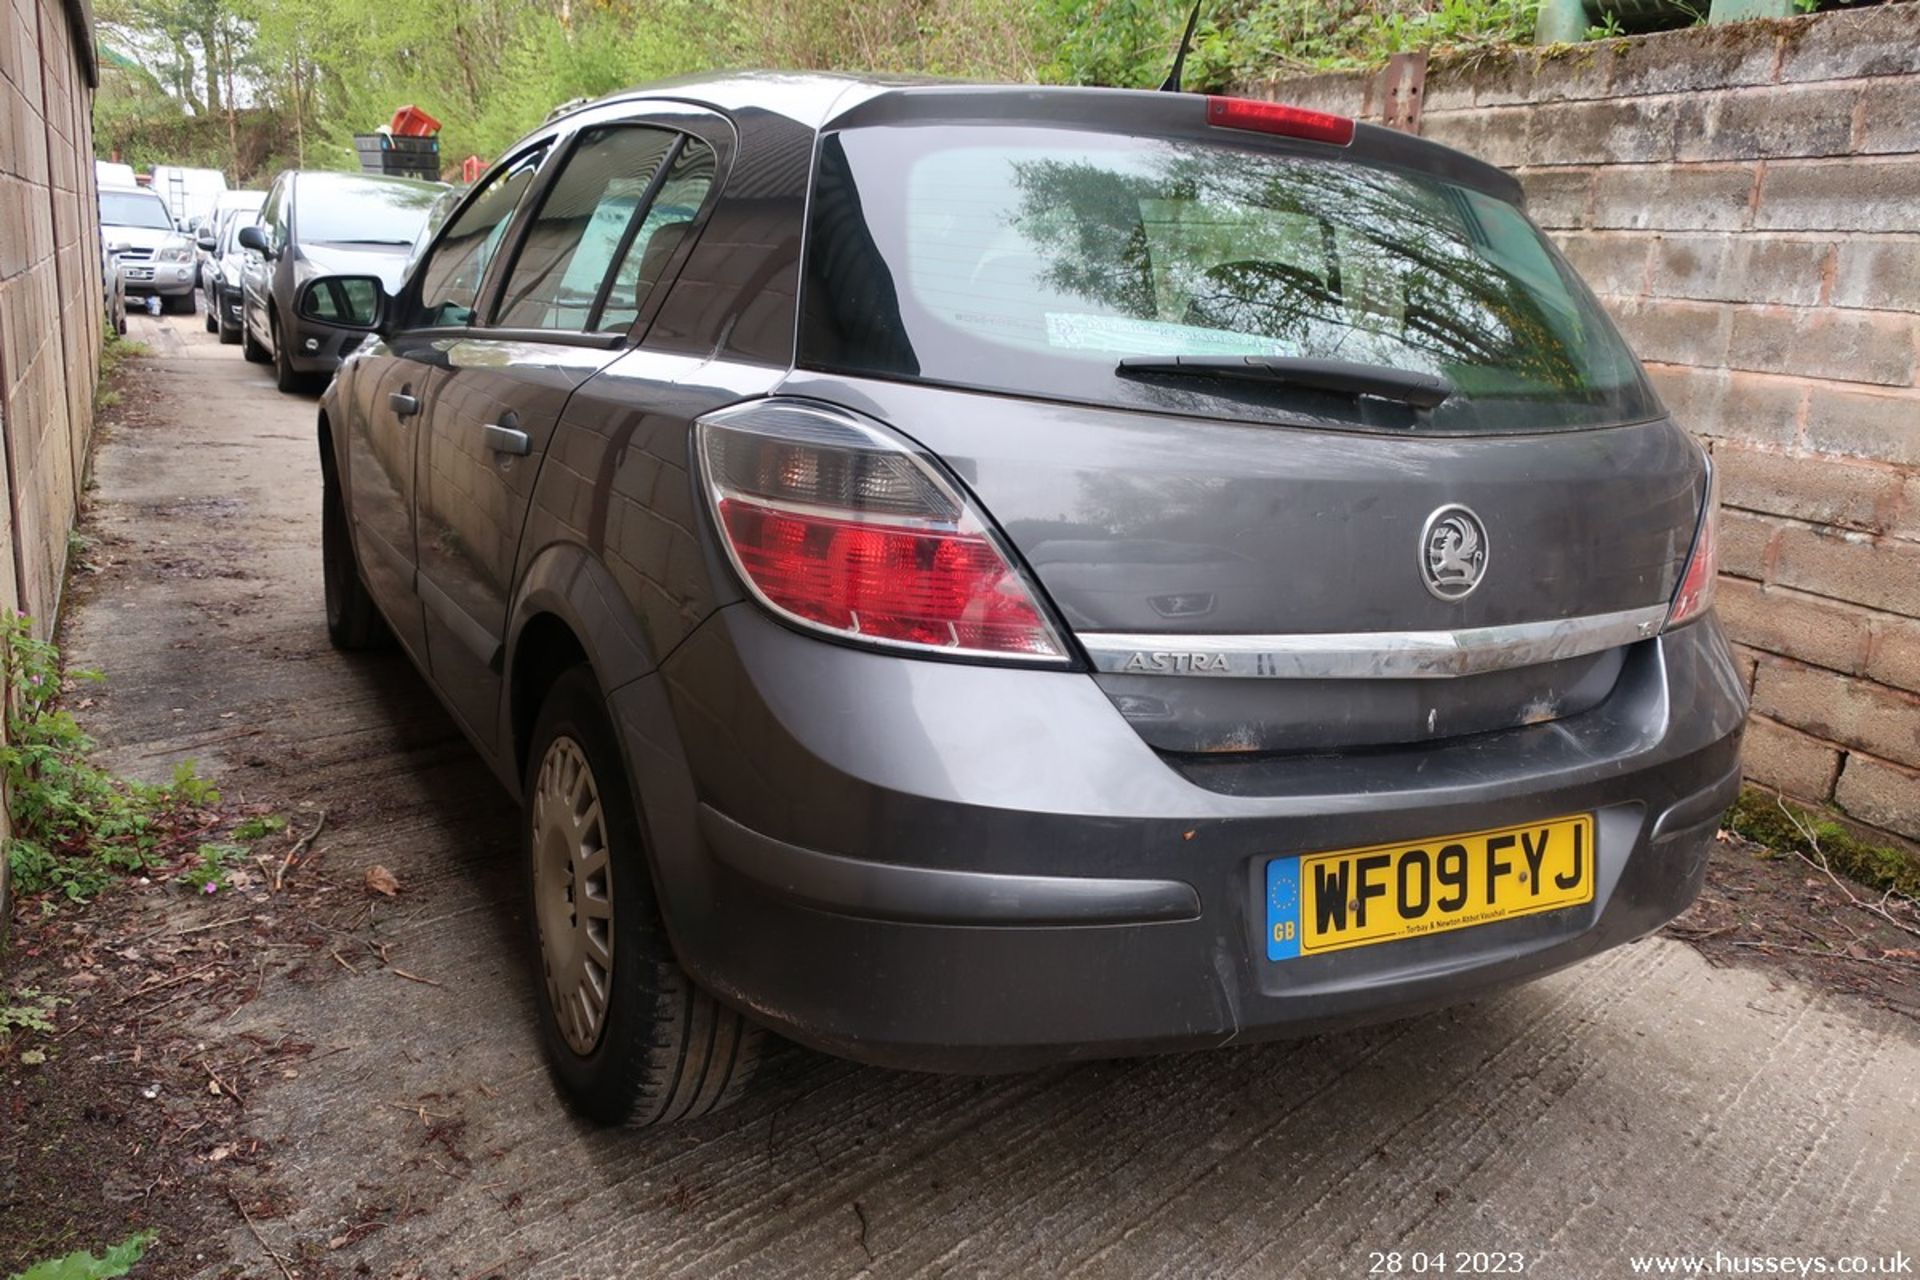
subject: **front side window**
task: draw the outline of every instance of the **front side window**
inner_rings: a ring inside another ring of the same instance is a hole
[[[680,135],[659,129],[629,126],[594,129],[583,134],[549,191],[518,252],[495,318],[502,327],[571,330],[592,329],[610,267],[627,243],[660,167],[677,145]]]
[[[440,241],[430,250],[422,268],[419,311],[413,322],[420,327],[463,326],[473,323],[481,286],[514,212],[532,182],[546,151],[543,146],[499,170],[447,229]]]
[[[1654,416],[1658,408],[1629,352],[1591,296],[1521,212],[1503,200],[1423,173],[1211,142],[1160,140],[1058,128],[938,126],[852,129],[823,139],[811,217],[800,354],[804,365],[1135,408],[1170,402],[1226,417],[1296,412],[1358,424],[1449,431],[1521,431],[1608,424]],[[1153,385],[1121,374],[1120,359],[1198,356],[1332,359],[1447,376],[1457,393],[1416,424],[1410,411],[1283,385],[1234,386],[1230,399],[1196,380]]]

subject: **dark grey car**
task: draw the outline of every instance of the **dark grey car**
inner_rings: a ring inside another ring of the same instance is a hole
[[[365,273],[394,288],[433,203],[448,189],[442,184],[385,176],[290,170],[275,178],[255,223],[238,228],[235,242],[245,254],[240,283],[240,335],[247,360],[274,364],[278,389],[288,392],[303,390],[332,371],[365,335],[330,323],[324,314],[296,315],[293,301],[309,278],[322,274]]]
[[[328,627],[344,648],[397,637],[502,781],[520,796],[545,1036],[557,1076],[581,1108],[602,1120],[659,1121],[700,1113],[729,1096],[752,1066],[758,1024],[838,1055],[906,1067],[964,1071],[1252,1041],[1410,1013],[1548,972],[1655,929],[1694,899],[1718,816],[1736,791],[1745,694],[1710,604],[1715,567],[1711,470],[1574,273],[1521,212],[1519,186],[1496,169],[1419,139],[1285,106],[1169,93],[912,85],[783,74],[673,83],[573,110],[526,139],[471,191],[392,297],[366,277],[310,281],[301,308],[378,332],[344,364],[320,405]]]

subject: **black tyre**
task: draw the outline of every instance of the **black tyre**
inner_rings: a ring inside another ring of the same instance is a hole
[[[601,1123],[646,1126],[702,1116],[734,1100],[744,1089],[766,1048],[765,1032],[697,987],[677,963],[659,915],[638,817],[601,691],[591,670],[583,665],[563,673],[547,695],[534,729],[525,779],[522,826],[541,1026],[550,1066],[564,1094],[581,1113]]]
[[[329,467],[324,483],[322,522],[322,554],[326,619],[329,638],[335,649],[357,651],[384,647],[390,640],[390,631],[365,585],[355,557],[340,488]]]
[[[210,333],[216,333],[220,330],[215,308],[210,301],[205,310],[205,330]]]
[[[257,342],[248,324],[243,310],[242,320],[240,325],[243,345],[243,356],[249,363],[264,364],[270,360],[269,354],[261,344]]]
[[[295,370],[292,365],[285,337],[274,322],[271,331],[277,390],[286,393],[297,393],[307,389],[308,381],[307,376]]]

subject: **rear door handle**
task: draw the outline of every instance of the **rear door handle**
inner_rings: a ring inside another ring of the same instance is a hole
[[[411,394],[404,392],[394,392],[389,395],[390,408],[400,418],[412,416],[419,411],[420,405],[418,398]]]
[[[484,428],[485,441],[489,449],[499,453],[517,456],[527,456],[530,452],[530,438],[525,431],[497,424],[487,424]]]

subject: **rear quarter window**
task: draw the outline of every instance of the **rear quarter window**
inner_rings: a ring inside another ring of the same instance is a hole
[[[1490,195],[1423,174],[1243,147],[1045,128],[922,126],[859,128],[823,137],[810,219],[800,362],[812,367],[1094,403],[1166,407],[1170,390],[1116,375],[1115,362],[1127,356],[1295,356],[1352,361],[1447,375],[1458,393],[1429,414],[1287,387],[1178,390],[1179,408],[1228,416],[1302,412],[1339,423],[1477,433],[1608,425],[1655,416],[1660,411],[1635,361],[1586,288],[1519,209]]]

